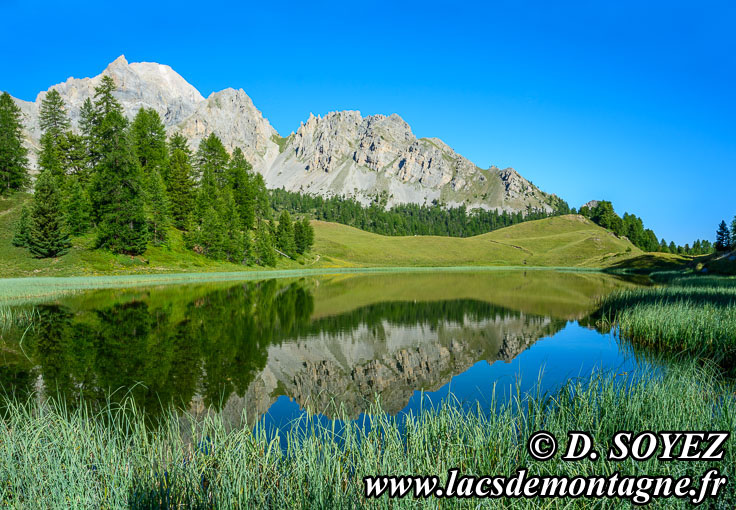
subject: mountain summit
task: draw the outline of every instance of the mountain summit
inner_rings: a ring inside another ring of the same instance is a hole
[[[531,207],[551,211],[558,201],[555,196],[544,193],[512,169],[481,169],[436,138],[416,138],[407,124],[398,114],[363,116],[357,111],[330,112],[323,117],[311,115],[291,136],[282,139],[243,90],[227,89],[211,94],[207,99],[169,66],[150,62],[130,63],[120,55],[96,78],[71,78],[50,88],[58,91],[66,103],[73,127],[78,124],[80,109],[85,99],[94,97],[94,89],[105,75],[110,76],[118,87],[115,93],[129,119],[142,107],[156,109],[169,132],[182,132],[195,150],[201,140],[214,131],[230,151],[239,145],[256,171],[263,174],[268,187],[328,196],[338,195],[352,197],[364,203],[379,199],[390,205],[401,203],[441,203],[450,206],[517,211]],[[38,113],[41,102],[48,90],[38,94],[35,102],[16,100],[25,117],[26,141],[31,149],[37,149],[39,140]]]

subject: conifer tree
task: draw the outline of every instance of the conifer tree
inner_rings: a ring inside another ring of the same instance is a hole
[[[21,211],[19,219],[15,226],[14,232],[14,236],[12,240],[12,244],[17,247],[23,247],[27,248],[29,243],[28,243],[30,232],[30,213],[29,209],[26,205],[22,205]]]
[[[731,247],[732,249],[736,249],[736,217],[735,215],[731,223]]]
[[[170,225],[169,201],[166,195],[163,179],[157,169],[153,167],[150,171],[147,177],[148,186],[147,192],[147,196],[149,227],[152,242],[156,245],[162,245],[166,243],[168,236],[168,229]]]
[[[303,254],[306,250],[306,234],[303,227],[304,227],[303,222],[296,220],[294,223],[294,242],[297,254]]]
[[[39,125],[42,131],[50,135],[56,141],[64,135],[70,128],[70,121],[68,117],[65,104],[60,94],[56,89],[52,89],[46,95],[41,103],[39,113]]]
[[[716,233],[716,238],[715,249],[718,251],[724,251],[728,249],[731,245],[731,241],[730,232],[727,225],[725,221],[721,221],[721,222]]]
[[[255,221],[256,199],[251,170],[252,166],[247,161],[241,149],[238,146],[234,151],[228,167],[229,181],[239,212],[243,226],[247,229],[252,229]]]
[[[209,136],[201,141],[198,150],[196,160],[198,173],[200,178],[200,182],[202,186],[217,188],[222,188],[228,184],[228,179],[227,170],[229,159],[227,151],[219,138],[212,132]]]
[[[304,235],[305,252],[310,251],[314,243],[314,229],[311,223],[307,217],[302,218],[302,228]]]
[[[232,262],[239,263],[243,263],[246,259],[244,236],[242,231],[240,214],[236,203],[232,193],[229,189],[224,189],[222,195],[220,207],[224,233],[223,246],[223,251],[226,259]]]
[[[166,185],[170,203],[170,211],[174,226],[181,229],[186,228],[188,216],[191,214],[194,200],[194,184],[191,163],[191,153],[182,135],[176,134],[171,140],[170,146],[171,154],[169,164],[169,170]]]
[[[289,212],[285,210],[280,213],[276,235],[277,246],[282,252],[294,258],[296,251],[294,236],[294,227]]]
[[[21,111],[8,93],[4,92],[0,97],[0,196],[15,191],[24,189],[29,185],[27,150],[23,145],[22,132]]]
[[[117,253],[138,254],[145,252],[148,234],[144,211],[142,175],[127,132],[127,122],[117,108],[109,108],[109,113],[101,117],[100,124],[95,130],[100,149],[101,159],[96,168],[93,186],[92,202],[100,221],[98,231],[97,245]],[[102,107],[97,111],[105,111]]]
[[[90,205],[88,197],[79,180],[76,176],[72,176],[69,181],[66,189],[64,205],[66,225],[70,234],[76,236],[86,233],[90,227]]]
[[[43,171],[36,181],[28,240],[28,247],[33,256],[40,258],[55,257],[66,254],[71,246],[64,219],[61,197],[56,180],[50,171]]]
[[[256,232],[255,241],[255,256],[259,265],[268,266],[276,266],[276,253],[274,249],[273,238],[269,229],[263,221],[260,221]]]
[[[144,174],[156,171],[166,180],[168,169],[168,150],[165,127],[156,110],[141,108],[135,117],[131,126],[132,139],[135,151]]]

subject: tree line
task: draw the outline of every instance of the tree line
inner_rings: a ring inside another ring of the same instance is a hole
[[[131,123],[124,115],[122,107],[113,95],[115,83],[106,75],[95,89],[94,100],[88,98],[80,109],[79,132],[72,130],[65,103],[57,90],[51,90],[41,102],[39,120],[42,133],[38,158],[39,175],[36,180],[32,204],[22,209],[13,241],[16,246],[26,247],[35,257],[54,257],[64,255],[71,247],[70,237],[94,232],[95,247],[117,253],[141,255],[149,244],[157,246],[167,245],[172,227],[181,230],[187,248],[213,259],[242,264],[275,265],[279,253],[293,259],[310,250],[315,235],[307,217],[294,221],[288,213],[280,215],[278,222],[273,220],[268,193],[261,175],[254,171],[239,147],[230,154],[215,133],[202,140],[195,154],[191,151],[185,138],[179,133],[167,138],[164,124],[156,110],[141,108]],[[0,96],[0,194],[22,191],[30,185],[27,150],[23,147],[21,112],[8,94]]]
[[[386,196],[378,196],[367,206],[354,199],[339,196],[325,197],[292,192],[281,189],[272,189],[270,193],[270,201],[275,211],[289,211],[296,214],[307,214],[319,220],[341,223],[378,234],[395,236],[418,235],[428,235],[466,237],[478,235],[526,221],[534,220],[569,213],[570,209],[564,201],[560,200],[555,210],[549,212],[529,207],[526,211],[510,212],[504,211],[476,209],[468,210],[464,205],[453,208],[447,208],[436,202],[429,205],[409,204],[401,204],[386,208]]]
[[[669,253],[685,255],[705,255],[713,252],[716,247],[708,240],[696,240],[692,245],[686,244],[682,246],[677,245],[673,242],[667,243],[665,239],[658,240],[656,234],[650,229],[645,228],[642,219],[633,214],[625,213],[623,218],[616,214],[610,201],[599,201],[593,206],[583,205],[578,212],[600,226],[609,230],[620,237],[627,237],[632,243],[643,251]]]

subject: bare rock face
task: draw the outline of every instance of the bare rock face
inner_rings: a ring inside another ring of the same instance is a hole
[[[248,160],[257,171],[263,171],[279,154],[279,147],[272,139],[279,135],[255,106],[250,98],[242,89],[238,90],[230,88],[211,94],[206,100],[199,103],[194,112],[171,130],[181,132],[189,141],[191,146],[196,149],[203,138],[214,132],[220,138],[227,149],[231,151],[240,146]]]
[[[417,139],[406,122],[396,114],[362,117],[358,111],[331,112],[323,118],[311,115],[288,140],[282,153],[265,173],[266,181],[271,187],[282,187],[288,190],[325,195],[350,196],[366,204],[376,199],[384,200],[388,206],[400,203],[427,203],[437,202],[452,206],[465,205],[470,208],[495,209],[513,211],[525,209],[529,205],[537,209],[552,210],[553,199],[524,179],[515,170],[481,169],[436,138]]]
[[[141,107],[152,108],[158,112],[169,132],[182,132],[195,150],[201,140],[211,133],[217,134],[229,150],[241,147],[254,169],[264,175],[267,186],[328,196],[350,196],[366,204],[377,199],[388,206],[401,203],[429,204],[435,202],[450,206],[517,211],[530,207],[551,211],[556,201],[555,197],[542,192],[512,169],[481,169],[436,138],[417,139],[406,122],[396,114],[363,117],[358,111],[331,112],[324,117],[311,115],[289,138],[282,139],[243,90],[228,89],[213,93],[205,100],[195,88],[168,66],[155,63],[129,63],[122,55],[95,78],[70,79],[50,88],[58,90],[65,102],[74,128],[78,123],[80,109],[86,98],[94,98],[94,90],[104,76],[110,76],[117,85],[115,95],[122,105],[126,116],[132,119]],[[31,149],[31,162],[34,167],[39,138],[38,109],[47,92],[41,92],[34,102],[16,100],[25,117],[26,143]]]

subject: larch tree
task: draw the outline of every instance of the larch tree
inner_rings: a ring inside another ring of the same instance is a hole
[[[22,128],[22,115],[20,109],[8,93],[4,92],[0,97],[0,196],[8,193],[25,189],[29,185],[27,150],[23,145]]]
[[[68,252],[71,246],[64,219],[61,194],[59,190],[57,181],[50,171],[46,170],[41,173],[36,182],[30,221],[30,228],[28,238],[28,248],[35,257],[42,258],[61,256]]]
[[[132,139],[135,151],[144,175],[157,170],[166,181],[168,170],[168,148],[165,127],[157,111],[153,109],[141,108],[136,115],[131,126]]]
[[[182,229],[187,228],[189,215],[191,214],[194,201],[195,191],[191,161],[191,152],[186,141],[182,135],[177,133],[172,138],[170,142],[170,153],[168,177],[165,182],[170,204],[170,212],[173,223],[177,228]]]

